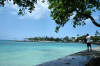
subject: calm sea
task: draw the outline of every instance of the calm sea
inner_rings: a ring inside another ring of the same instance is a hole
[[[86,50],[87,46],[86,48],[86,44],[72,43],[65,43],[49,42],[23,42],[7,41],[0,41],[0,66],[32,66],[43,63],[44,62],[45,62],[57,59],[58,58],[60,58],[74,53],[84,50]],[[92,47],[96,47],[96,45],[92,45]]]

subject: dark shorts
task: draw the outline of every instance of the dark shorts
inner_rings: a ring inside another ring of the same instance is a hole
[[[91,43],[87,43],[87,46],[91,46]]]

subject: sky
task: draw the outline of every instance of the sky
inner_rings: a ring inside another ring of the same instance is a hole
[[[12,2],[6,4],[5,7],[0,7],[0,40],[21,40],[25,38],[36,37],[43,37],[47,36],[49,37],[53,37],[58,38],[56,37],[62,38],[66,36],[72,37],[76,37],[78,33],[81,37],[81,35],[84,35],[88,33],[91,35],[94,35],[97,29],[100,33],[100,27],[97,27],[90,22],[92,21],[88,19],[87,21],[86,19],[86,23],[88,23],[84,26],[78,26],[75,28],[73,28],[72,17],[70,17],[71,20],[66,23],[64,27],[61,27],[58,33],[55,32],[56,22],[55,24],[54,19],[53,21],[51,16],[50,18],[50,10],[48,8],[48,4],[47,2],[43,3],[40,2],[42,1],[38,1],[38,2],[35,9],[31,14],[27,12],[27,14],[23,16],[19,16],[18,13],[18,7],[17,5],[13,5]],[[96,20],[96,21],[100,22],[98,18],[99,15],[100,17],[99,11],[94,12],[96,13],[92,13],[92,15]]]

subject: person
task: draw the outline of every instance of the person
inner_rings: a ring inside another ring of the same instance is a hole
[[[91,43],[91,35],[90,37],[88,33],[86,36],[86,40],[87,46],[88,51],[92,50]]]

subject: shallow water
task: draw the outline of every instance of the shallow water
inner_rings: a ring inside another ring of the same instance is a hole
[[[34,66],[38,64],[42,64],[41,63],[57,59],[58,58],[64,57],[64,56],[68,55],[84,50],[86,50],[86,44],[72,43],[65,43],[49,42],[23,42],[7,41],[0,41],[0,66]],[[92,45],[92,47],[96,47],[96,45]]]

